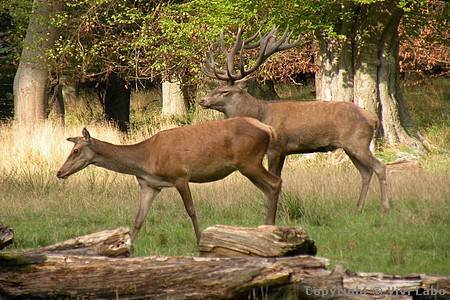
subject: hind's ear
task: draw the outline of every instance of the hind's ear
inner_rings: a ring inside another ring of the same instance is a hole
[[[68,141],[73,143],[77,143],[78,139],[77,137],[70,137],[66,139]]]
[[[91,138],[90,134],[86,128],[83,128],[82,132],[84,139],[87,143],[90,143],[91,142]]]

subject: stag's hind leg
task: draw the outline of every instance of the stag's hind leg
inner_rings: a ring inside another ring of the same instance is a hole
[[[389,204],[386,189],[387,191],[386,174],[386,169],[385,165],[381,162],[371,153],[369,149],[366,149],[358,151],[352,151],[352,149],[345,149],[347,153],[355,158],[362,164],[366,167],[372,170],[377,176],[379,181],[380,187],[381,198],[382,208],[385,213],[389,210]]]
[[[351,154],[347,153],[353,163],[360,173],[362,181],[362,184],[359,198],[357,204],[357,210],[360,214],[363,211],[369,187],[369,186],[373,173],[372,169],[371,169],[367,167],[361,163],[354,157]]]
[[[245,176],[263,192],[268,200],[268,207],[265,224],[270,225],[274,225],[275,223],[278,200],[282,182],[280,178],[267,171],[260,162],[255,165],[244,166],[237,169]]]

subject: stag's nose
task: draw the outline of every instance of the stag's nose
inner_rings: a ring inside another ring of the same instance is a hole
[[[62,178],[61,175],[62,172],[59,170],[56,175],[58,179],[59,178]]]

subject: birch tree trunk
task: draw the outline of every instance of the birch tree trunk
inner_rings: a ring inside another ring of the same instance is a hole
[[[47,94],[48,70],[46,58],[46,51],[52,47],[57,33],[55,28],[51,25],[49,21],[61,8],[61,4],[57,1],[52,1],[34,0],[33,5],[33,9],[27,31],[19,65],[15,76],[13,89],[14,91],[15,119],[22,124],[35,124],[45,119],[47,115]]]
[[[187,113],[185,100],[183,94],[180,83],[176,81],[175,82],[165,81],[162,84],[162,115],[167,116],[185,116]]]

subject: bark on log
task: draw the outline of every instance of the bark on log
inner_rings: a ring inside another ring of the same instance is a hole
[[[199,246],[200,256],[218,256],[222,257],[241,256],[280,257],[299,255],[303,254],[310,255],[315,255],[317,251],[313,240],[310,239],[304,229],[297,227],[283,227],[264,225],[254,228],[240,227],[220,225],[216,225],[205,229],[202,234]]]
[[[4,248],[12,243],[14,238],[14,233],[12,229],[8,226],[4,225],[0,223],[0,250]]]
[[[13,252],[0,254],[0,265],[11,264],[24,264],[33,263],[42,258],[42,254],[47,254],[51,253],[58,254],[86,255],[116,257],[130,256],[131,248],[130,229],[121,226],[120,228],[98,232],[92,234],[81,236],[59,243],[45,247],[27,250],[23,252]]]
[[[434,277],[421,275],[401,276],[391,276],[378,273],[354,273],[339,270],[327,271],[328,259],[309,256],[299,256],[283,258],[237,257],[218,258],[182,257],[162,257],[114,258],[48,254],[42,261],[24,267],[8,266],[0,268],[0,297],[41,298],[53,297],[104,298],[122,298],[129,297],[135,299],[173,298],[178,299],[220,298],[225,299],[245,298],[262,299],[302,299],[306,298],[317,299],[407,299],[433,289],[441,294],[447,293],[440,298],[449,298],[448,277]]]
[[[49,254],[43,262],[29,265],[25,268],[10,266],[0,268],[0,296],[11,297],[71,297],[114,298],[118,297],[147,298],[167,297],[172,298],[233,298],[245,295],[254,288],[264,286],[272,286],[283,285],[292,283],[292,279],[298,280],[306,276],[316,275],[321,276],[325,271],[327,260],[322,258],[306,256],[300,256],[289,258],[266,258],[244,257],[222,258],[170,257],[110,258],[102,257],[67,256]]]

